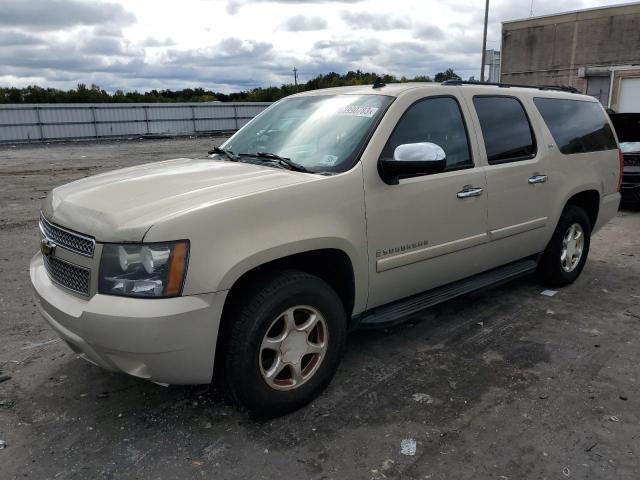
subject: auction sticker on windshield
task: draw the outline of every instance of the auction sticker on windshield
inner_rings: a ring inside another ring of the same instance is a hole
[[[360,106],[350,105],[342,108],[336,112],[339,115],[352,116],[372,118],[378,111],[379,107]]]

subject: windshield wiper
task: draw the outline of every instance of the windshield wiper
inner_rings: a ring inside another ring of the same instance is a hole
[[[257,152],[257,156],[264,158],[275,160],[287,166],[292,170],[300,172],[308,173],[309,171],[303,166],[293,161],[289,158],[280,156],[279,155],[267,152]]]
[[[247,156],[257,158],[262,158],[274,161],[284,166],[285,166],[291,170],[306,173],[312,173],[303,166],[294,162],[290,159],[286,157],[282,157],[276,154],[267,152],[258,152],[255,154],[239,154],[239,156]]]
[[[208,152],[209,155],[216,154],[222,155],[226,156],[229,160],[234,161],[238,161],[239,159],[240,158],[231,151],[217,146]]]

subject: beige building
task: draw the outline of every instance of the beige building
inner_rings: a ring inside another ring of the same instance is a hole
[[[502,40],[501,81],[505,83],[541,85],[563,85],[575,87],[582,92],[598,98],[602,104],[618,112],[640,112],[640,2],[630,4],[598,8],[504,22],[502,26]]]

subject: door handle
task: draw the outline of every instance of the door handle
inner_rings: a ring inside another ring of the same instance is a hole
[[[470,185],[468,185],[464,187],[461,191],[457,192],[457,197],[461,199],[472,197],[480,196],[483,192],[483,188],[474,187]]]
[[[545,183],[547,180],[547,175],[541,174],[535,174],[528,179],[528,183],[531,184]]]

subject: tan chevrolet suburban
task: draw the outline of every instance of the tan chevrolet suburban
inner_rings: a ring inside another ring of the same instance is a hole
[[[329,383],[339,364],[350,328],[389,325],[444,300],[536,271],[545,283],[559,288],[576,280],[587,260],[591,235],[616,214],[620,198],[621,161],[616,138],[602,105],[591,97],[550,89],[447,82],[443,84],[401,84],[348,87],[300,93],[277,102],[247,124],[207,158],[169,160],[106,173],[55,188],[44,202],[40,219],[41,249],[31,260],[30,274],[41,314],[77,355],[99,366],[162,384],[204,384],[221,378],[230,396],[254,413],[276,416],[298,408],[315,398]]]

